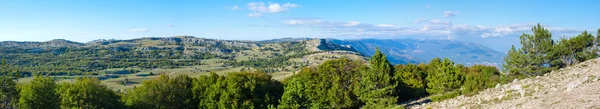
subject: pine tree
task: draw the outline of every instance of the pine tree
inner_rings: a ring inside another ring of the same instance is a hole
[[[549,56],[556,57],[553,59],[555,59],[551,64],[551,65],[561,67],[569,66],[578,63],[582,62],[586,60],[592,59],[597,57],[597,54],[594,52],[596,48],[594,47],[595,43],[594,40],[596,39],[590,34],[586,32],[588,31],[584,31],[584,32],[577,36],[570,38],[561,38],[559,42],[558,43],[554,45],[552,50],[549,54]]]
[[[505,69],[511,73],[519,73],[531,76],[536,75],[541,75],[546,73],[554,69],[559,68],[556,66],[552,66],[552,61],[557,59],[556,55],[551,55],[550,51],[551,52],[554,45],[552,38],[552,34],[545,28],[539,24],[532,28],[533,34],[522,34],[520,37],[522,47],[517,51],[511,48],[511,50],[505,59],[506,65],[503,65],[509,67]]]
[[[463,75],[460,69],[454,66],[454,62],[450,61],[448,58],[444,58],[444,60],[440,62],[440,58],[435,58],[430,62],[430,66],[428,72],[428,76],[426,77],[427,85],[426,91],[431,94],[442,94],[448,92],[454,91],[460,88],[461,84],[462,86]]]
[[[524,68],[526,60],[525,61],[523,53],[518,50],[517,51],[514,45],[513,45],[504,59],[505,60],[502,66],[505,72],[507,72],[512,75],[520,74],[525,73],[523,68]]]
[[[18,95],[19,95],[16,87],[16,83],[12,80],[12,78],[5,76],[0,76],[0,108],[5,109],[16,109],[17,107],[16,103],[17,105]]]
[[[11,76],[7,76],[9,75],[7,74],[13,70],[9,66],[4,59],[0,62],[0,109],[17,109],[17,106],[19,95],[16,85],[15,81],[13,81]]]
[[[596,36],[594,39],[594,45],[592,47],[592,52],[598,54],[599,51],[600,53],[598,46],[600,46],[600,29],[598,29]]]
[[[398,94],[398,96],[401,96],[400,100],[407,100],[417,98],[426,95],[425,86],[425,75],[424,69],[418,67],[417,65],[413,64],[408,64],[406,65],[399,65],[396,67],[395,80],[398,80],[400,85],[397,86],[396,94]]]
[[[375,53],[372,57],[370,61],[370,70],[362,72],[362,77],[360,81],[360,87],[357,92],[360,100],[366,103],[362,108],[385,108],[395,105],[393,104],[397,101],[397,97],[393,96],[393,92],[397,85],[398,84],[394,82],[392,77],[393,69],[392,65],[388,62],[386,56],[377,48]]]

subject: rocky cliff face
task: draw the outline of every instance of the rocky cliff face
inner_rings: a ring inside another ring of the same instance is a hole
[[[600,108],[600,59],[594,59],[582,63],[554,71],[543,76],[539,76],[520,80],[515,80],[511,83],[503,85],[498,85],[494,88],[488,89],[483,91],[478,94],[471,96],[461,96],[451,99],[443,101],[409,107],[413,108],[486,108],[484,109],[507,108],[512,109],[529,108],[552,109],[556,108],[560,109],[575,108],[582,108],[595,109]]]

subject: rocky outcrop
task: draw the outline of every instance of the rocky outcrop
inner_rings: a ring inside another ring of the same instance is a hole
[[[519,80],[515,80],[511,83],[503,85],[498,85],[494,88],[488,89],[472,96],[461,96],[447,100],[409,107],[410,108],[469,108],[502,109],[507,108],[511,109],[515,108],[519,109],[524,108],[529,108],[552,109],[556,108],[560,109],[575,108],[600,108],[600,59],[594,59],[582,63],[554,71],[545,75]]]

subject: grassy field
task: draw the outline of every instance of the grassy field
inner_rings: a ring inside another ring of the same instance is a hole
[[[150,79],[156,78],[160,75],[163,74],[171,76],[183,75],[187,75],[193,77],[197,77],[201,75],[207,75],[211,72],[221,75],[225,75],[230,72],[235,72],[239,71],[244,67],[223,67],[221,63],[216,63],[224,59],[209,59],[207,60],[203,60],[203,63],[208,63],[207,65],[193,66],[188,66],[180,68],[170,69],[160,69],[142,70],[138,68],[125,68],[125,70],[140,70],[140,72],[131,74],[110,74],[90,75],[86,77],[103,77],[109,75],[119,77],[104,79],[103,78],[102,83],[115,90],[123,90],[132,88],[138,86],[142,85],[143,82]],[[73,82],[77,77],[83,77],[80,75],[76,76],[50,76],[57,79],[57,83]],[[283,79],[291,74],[291,72],[278,72],[270,74],[274,77],[272,78],[280,80]],[[31,81],[32,77],[28,77],[26,78],[22,78],[18,80],[18,84],[27,84]],[[123,68],[113,68],[100,71],[119,71],[124,70]],[[123,81],[127,80],[126,85]],[[140,75],[149,75],[147,76],[138,76]],[[150,73],[155,75],[150,75]]]
[[[222,63],[217,63],[220,61],[224,61],[224,59],[209,59],[201,61],[207,65],[192,66],[188,66],[180,68],[170,69],[163,69],[159,68],[155,69],[144,70],[137,68],[116,68],[106,69],[99,72],[110,71],[133,70],[138,70],[141,72],[129,74],[108,74],[92,75],[87,77],[101,77],[112,76],[113,78],[102,79],[102,83],[115,90],[124,90],[139,86],[145,81],[151,79],[156,78],[160,75],[163,74],[171,76],[183,75],[187,75],[193,77],[197,77],[201,75],[207,75],[211,72],[221,75],[225,75],[229,72],[235,72],[239,71],[244,67],[224,67]],[[301,58],[291,59],[288,61],[293,61],[300,62],[304,61],[308,62],[310,66],[318,65],[322,63],[327,60],[345,57],[352,59],[361,59],[361,57],[353,54],[343,54],[346,52],[336,51],[319,53],[314,54],[305,56]],[[291,70],[287,71],[283,71],[272,73],[270,73],[273,79],[278,80],[282,80],[289,77],[299,70],[299,68],[294,68],[290,66],[285,68]],[[56,78],[58,83],[73,82],[74,78],[81,77],[81,75],[77,76],[51,76]],[[263,52],[247,51],[248,54],[255,54],[259,56],[258,58],[267,58],[271,52]],[[17,81],[21,84],[26,84],[30,82],[32,78],[28,77],[29,78],[22,78]],[[249,56],[245,57],[241,56],[240,55],[239,60],[245,60],[249,59]],[[126,79],[128,83],[123,83]]]

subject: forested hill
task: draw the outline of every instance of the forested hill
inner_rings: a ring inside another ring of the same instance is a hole
[[[142,38],[126,40],[108,40],[102,39],[83,43],[60,39],[43,42],[22,42],[8,41],[0,42],[0,58],[6,59],[9,64],[21,67],[25,75],[32,73],[37,73],[57,75],[74,75],[86,73],[93,73],[97,74],[110,73],[117,68],[124,70],[130,68],[128,72],[141,72],[152,69],[171,69],[184,68],[188,66],[212,66],[201,71],[206,72],[224,70],[233,68],[242,69],[256,69],[269,72],[293,71],[302,66],[318,64],[325,60],[340,57],[348,57],[365,59],[373,54],[375,48],[379,47],[384,53],[389,54],[388,60],[395,64],[416,63],[425,62],[436,57],[447,57],[461,64],[469,65],[476,64],[489,64],[498,66],[502,61],[503,53],[492,50],[484,46],[472,43],[456,41],[442,40],[387,39],[338,40],[334,39],[292,38],[277,39],[262,41],[245,41],[198,38],[190,36],[178,36],[158,38]],[[346,53],[334,52],[328,53],[325,51],[340,51]],[[194,68],[195,71],[203,68]],[[104,71],[108,69],[112,71]]]
[[[388,58],[391,62],[396,64],[415,63],[425,62],[436,57],[446,57],[458,63],[467,65],[482,64],[500,66],[505,53],[499,52],[491,49],[483,45],[467,42],[448,40],[436,40],[428,39],[430,40],[408,39],[369,39],[347,40],[343,40],[329,39],[330,42],[344,46],[349,46],[357,50],[362,54],[369,56],[373,55],[375,48],[379,48],[384,53],[388,54]]]
[[[33,73],[47,74],[57,76],[72,76],[88,74],[96,75],[123,74],[134,74],[138,73],[151,74],[160,74],[164,73],[175,74],[206,74],[210,72],[225,72],[245,70],[256,70],[271,73],[286,73],[280,75],[287,75],[305,66],[317,65],[326,60],[343,57],[354,59],[366,59],[352,49],[328,43],[320,39],[312,39],[285,41],[264,42],[210,39],[187,36],[177,36],[173,37],[153,38],[151,37],[126,40],[97,40],[85,43],[76,42],[60,39],[43,42],[22,42],[8,41],[0,42],[0,58],[5,59],[7,64],[21,68],[20,73],[27,76]],[[114,78],[114,75],[101,78]]]

